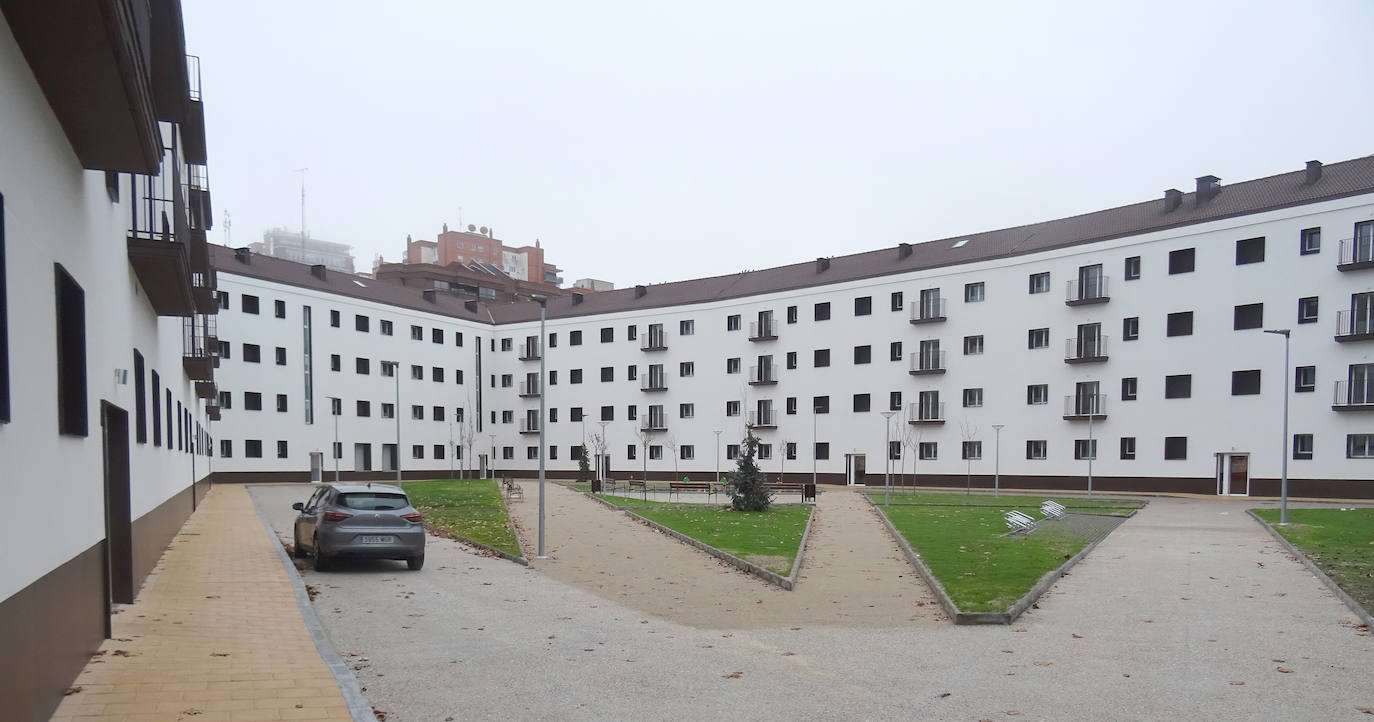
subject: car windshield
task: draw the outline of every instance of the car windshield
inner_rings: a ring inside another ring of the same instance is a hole
[[[354,492],[339,495],[337,504],[350,509],[372,511],[401,509],[409,505],[405,495],[394,493],[370,492]]]

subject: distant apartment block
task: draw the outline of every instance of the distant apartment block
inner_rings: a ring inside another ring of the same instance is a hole
[[[346,244],[321,240],[309,237],[308,233],[303,234],[280,228],[275,228],[264,232],[262,243],[249,244],[250,249],[255,253],[309,265],[322,265],[329,269],[350,274],[355,273],[355,265],[350,246]]]
[[[449,266],[455,263],[464,266],[483,265],[500,272],[516,280],[546,285],[557,289],[564,281],[559,275],[561,269],[544,261],[544,252],[537,239],[534,246],[511,247],[494,238],[491,228],[469,224],[467,231],[451,231],[446,223],[435,241],[414,240],[408,236],[403,264],[431,264]]]
[[[585,278],[574,281],[573,288],[595,292],[610,291],[614,290],[614,284],[610,282],[591,278]]]

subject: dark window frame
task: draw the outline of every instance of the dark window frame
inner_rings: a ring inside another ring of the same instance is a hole
[[[89,435],[85,298],[84,290],[61,264],[54,263],[55,284],[57,405],[59,434],[84,437]]]
[[[1169,252],[1168,271],[1168,275],[1175,275],[1194,272],[1196,269],[1196,255],[1195,248],[1187,248],[1183,249],[1179,249]]]
[[[1233,310],[1233,330],[1250,330],[1263,328],[1264,302],[1236,305]]]
[[[1265,262],[1265,236],[1237,240],[1235,244],[1235,265],[1245,265]]]
[[[1164,393],[1164,399],[1182,399],[1191,398],[1191,390],[1192,374],[1177,374],[1165,376]]]
[[[1259,395],[1261,391],[1261,370],[1257,369],[1231,371],[1231,396],[1246,395]]]
[[[1175,436],[1171,437],[1165,437],[1163,458],[1166,460],[1187,460],[1187,455],[1188,437],[1184,436]]]
[[[1123,277],[1126,281],[1138,280],[1141,276],[1141,256],[1128,257],[1124,260]]]

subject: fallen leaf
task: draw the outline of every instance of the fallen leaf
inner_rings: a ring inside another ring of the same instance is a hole
[[[737,679],[742,677],[742,672],[735,672],[723,676],[723,678],[732,679]]]
[[[1242,681],[1231,681],[1229,684],[1233,686],[1244,686],[1246,682]]]
[[[1033,663],[1036,666],[1046,667],[1051,666],[1054,662],[1046,661],[1037,661]]]
[[[1284,667],[1277,667],[1276,670],[1277,672],[1286,674],[1290,673],[1294,670]]]
[[[68,696],[79,693],[83,690],[81,686],[74,686],[69,688],[64,692],[64,696]]]
[[[1076,633],[1073,633],[1071,636],[1076,639],[1081,639],[1084,637],[1083,636]]]

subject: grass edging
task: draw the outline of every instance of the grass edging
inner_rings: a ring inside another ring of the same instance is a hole
[[[1263,527],[1278,543],[1294,556],[1338,598],[1370,628],[1374,630],[1374,617],[1343,589],[1313,561],[1303,552],[1294,545],[1269,523],[1257,515],[1254,510],[1247,510],[1247,514]]]
[[[521,550],[522,555],[518,556],[486,544],[446,530],[439,530],[426,521],[424,525],[427,532],[434,536],[451,540],[492,553],[502,558],[524,566],[529,566],[529,561],[524,555],[525,551],[518,533],[514,534],[517,545]],[[509,510],[506,511],[509,517]]]
[[[622,511],[629,516],[676,539],[716,557],[729,564],[789,591],[794,589],[797,576],[801,568],[806,543],[815,514],[815,506],[811,508],[790,574],[785,577],[724,551],[635,513],[629,509],[616,508],[608,502],[601,501],[608,506]]]
[[[864,498],[868,501],[906,557],[935,594],[942,607],[956,625],[995,624],[1010,624],[1035,602],[1065,573],[1091,551],[1110,533],[1090,543],[1061,565],[1043,575],[1027,593],[1003,612],[962,612],[950,597],[945,589],[904,536],[899,531],[875,501],[864,494]],[[1125,520],[1133,517],[1138,509],[1126,515]]]

